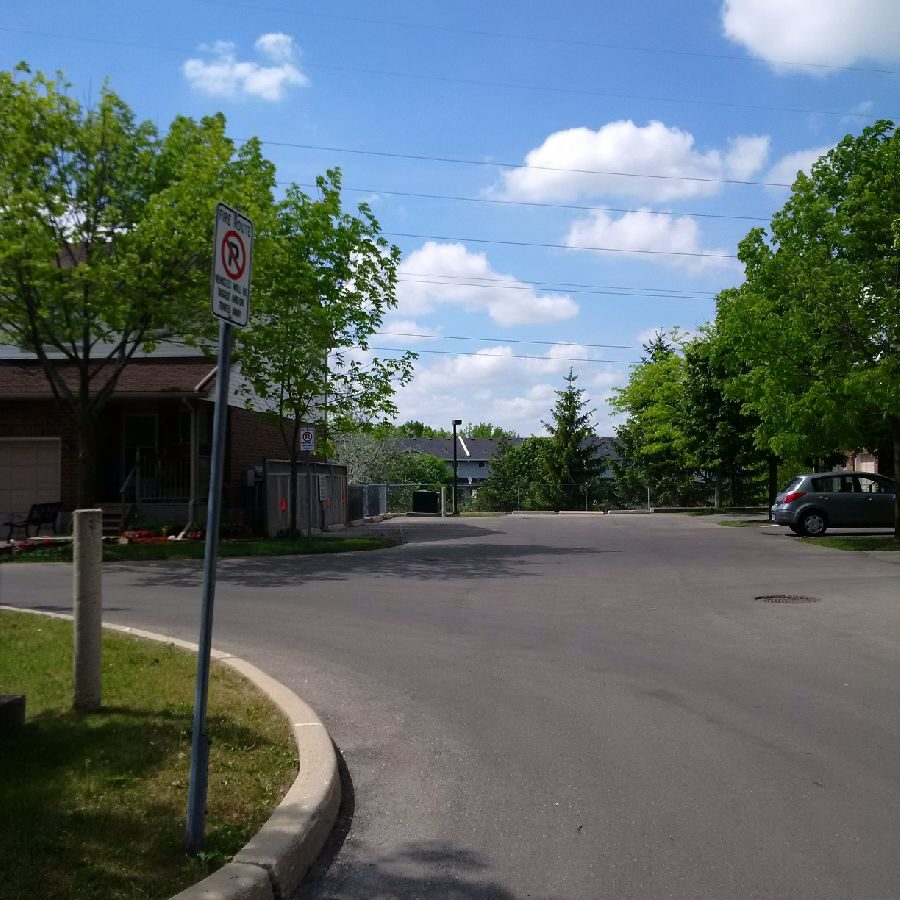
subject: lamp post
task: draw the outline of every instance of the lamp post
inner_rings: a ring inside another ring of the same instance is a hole
[[[453,435],[453,473],[452,496],[452,513],[455,517],[458,513],[457,500],[458,465],[457,450],[457,427],[463,423],[461,419],[452,419]]]

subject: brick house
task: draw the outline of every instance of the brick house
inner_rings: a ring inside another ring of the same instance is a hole
[[[216,377],[216,363],[193,349],[163,344],[151,354],[136,357],[124,368],[113,396],[101,412],[98,427],[97,504],[111,517],[120,516],[122,502],[145,520],[170,523],[174,528],[205,519]],[[65,512],[74,510],[77,490],[77,432],[56,404],[39,362],[32,356],[7,346],[0,348],[0,522],[40,501],[62,501]],[[279,428],[257,412],[249,411],[235,389],[237,376],[233,369],[229,402],[223,497],[224,519],[243,522],[256,501],[246,473],[270,458],[284,458],[286,450]],[[75,369],[62,361],[59,368],[74,385]]]

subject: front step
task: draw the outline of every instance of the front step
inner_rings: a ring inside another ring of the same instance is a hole
[[[111,503],[102,505],[102,534],[105,536],[115,536],[119,535],[122,529],[122,504]],[[133,511],[132,505],[125,504],[126,511],[125,524],[127,528],[127,523]]]

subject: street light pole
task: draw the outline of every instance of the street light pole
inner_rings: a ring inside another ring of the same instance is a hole
[[[461,419],[452,419],[453,433],[453,473],[452,496],[452,513],[455,517],[458,513],[457,500],[458,467],[457,448],[457,427],[463,423]]]

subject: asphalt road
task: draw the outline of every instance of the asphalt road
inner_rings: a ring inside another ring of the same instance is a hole
[[[251,660],[309,700],[325,721],[347,764],[347,804],[336,836],[302,891],[302,898],[620,900],[754,900],[896,900],[900,895],[900,558],[829,551],[764,528],[722,528],[712,520],[667,515],[392,521],[383,530],[401,531],[409,543],[393,550],[328,557],[232,560],[220,564],[214,644]],[[107,619],[196,640],[199,617],[199,563],[108,565],[104,587]],[[1,602],[67,610],[71,588],[68,566],[25,564],[0,567]],[[769,593],[811,594],[818,603],[776,606],[753,598]]]

